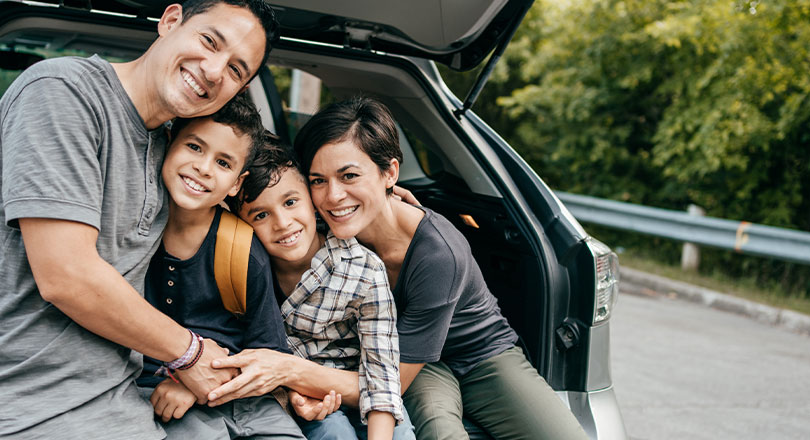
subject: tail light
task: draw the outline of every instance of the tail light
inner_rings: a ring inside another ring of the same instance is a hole
[[[595,301],[593,323],[596,324],[608,320],[617,301],[619,290],[619,268],[618,257],[609,247],[597,240],[589,238],[588,245],[595,258],[596,264]]]

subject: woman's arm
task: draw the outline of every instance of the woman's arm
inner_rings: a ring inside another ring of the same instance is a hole
[[[241,374],[209,393],[208,398],[212,407],[238,398],[265,395],[279,386],[285,386],[302,394],[322,399],[333,390],[342,397],[343,403],[354,407],[358,407],[359,395],[358,372],[340,370],[322,366],[316,363],[296,356],[267,349],[247,349],[235,355],[214,360],[211,365],[215,368],[241,368]]]

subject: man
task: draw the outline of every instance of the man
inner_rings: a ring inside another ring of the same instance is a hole
[[[183,5],[169,5],[158,23],[158,38],[145,54],[132,62],[112,65],[97,57],[50,60],[31,67],[16,80],[0,100],[0,163],[2,167],[2,198],[0,236],[4,248],[0,262],[0,437],[31,438],[161,438],[165,435],[153,420],[151,405],[140,398],[134,383],[143,361],[132,349],[178,368],[176,375],[203,403],[207,393],[236,372],[211,370],[209,361],[226,353],[211,340],[197,341],[190,332],[153,308],[142,297],[145,272],[167,219],[163,185],[158,178],[166,143],[164,123],[175,117],[194,117],[213,113],[245,87],[263,63],[278,28],[271,9],[261,0],[192,0]]]

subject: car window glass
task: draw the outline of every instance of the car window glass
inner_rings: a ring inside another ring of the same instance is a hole
[[[294,139],[296,134],[318,109],[337,101],[335,97],[322,82],[319,91],[318,105],[313,108],[294,110],[290,104],[291,99],[291,88],[293,81],[293,69],[280,66],[270,66],[281,101],[290,139]],[[422,171],[418,174],[422,177],[427,176],[435,179],[444,169],[441,159],[433,152],[430,146],[412,131],[397,123],[400,133],[400,141],[403,152],[406,157],[414,157]],[[408,173],[415,178],[417,173]],[[318,91],[312,91],[307,92],[318,94]]]

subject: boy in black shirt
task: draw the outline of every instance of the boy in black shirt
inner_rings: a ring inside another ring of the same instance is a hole
[[[214,253],[218,227],[224,210],[219,205],[227,195],[235,195],[239,190],[263,131],[260,118],[255,108],[245,96],[239,95],[210,117],[175,120],[172,129],[172,140],[162,170],[163,181],[170,195],[169,218],[160,247],[152,259],[146,277],[145,297],[150,303],[188,329],[192,338],[211,338],[234,353],[246,348],[267,348],[289,353],[282,321],[275,301],[270,261],[260,241],[254,236],[251,245],[247,279],[246,308],[244,316],[237,317],[224,307],[214,274]],[[304,438],[295,423],[271,395],[242,399],[220,407],[194,406],[198,398],[172,375],[172,370],[186,368],[198,358],[196,350],[191,347],[183,365],[167,365],[145,356],[144,371],[138,381],[146,393],[151,392],[150,399],[170,438],[232,438],[246,436],[253,438]]]

